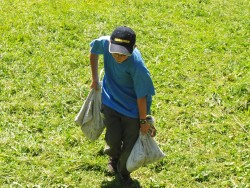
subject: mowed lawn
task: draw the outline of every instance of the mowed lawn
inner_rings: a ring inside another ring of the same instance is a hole
[[[114,28],[121,25],[128,25],[137,32],[137,46],[141,52],[154,82],[156,94],[153,98],[152,113],[156,120],[157,135],[155,139],[166,155],[164,159],[139,169],[132,173],[138,187],[154,188],[205,187],[246,188],[250,187],[250,47],[250,0],[185,0],[181,1],[149,0],[136,1],[62,0],[0,0],[0,187],[6,188],[11,187],[72,187],[120,187],[117,181],[106,169],[108,158],[103,153],[104,145],[104,132],[96,142],[91,142],[86,139],[78,126],[74,123],[74,119],[90,90],[91,78],[89,62],[89,42],[102,35],[110,35]],[[100,69],[104,66],[100,58]]]

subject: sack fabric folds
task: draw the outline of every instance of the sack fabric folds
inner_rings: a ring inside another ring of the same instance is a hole
[[[142,166],[155,162],[163,158],[165,155],[162,151],[157,144],[157,143],[154,138],[147,134],[144,135],[140,132],[139,136],[130,154],[126,164],[126,167],[129,172],[135,171],[136,170]]]
[[[85,101],[75,119],[76,123],[81,126],[82,131],[88,140],[93,141],[97,140],[103,131],[105,127],[103,121],[103,119],[101,113],[101,82],[98,87],[98,90],[92,89],[88,95]]]

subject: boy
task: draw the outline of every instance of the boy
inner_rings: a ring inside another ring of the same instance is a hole
[[[135,46],[136,38],[135,32],[130,27],[122,26],[117,28],[113,31],[111,36],[104,36],[94,40],[90,44],[91,48],[90,53],[90,60],[92,75],[92,81],[91,88],[97,89],[99,79],[98,76],[98,57],[101,53],[104,58],[104,70],[105,74],[103,79],[102,96],[102,111],[104,115],[104,121],[106,128],[105,140],[107,145],[104,152],[111,158],[108,164],[109,170],[117,173],[120,180],[123,185],[131,185],[132,181],[129,173],[126,168],[126,162],[135,143],[139,135],[139,131],[146,135],[150,128],[146,120],[146,115],[150,113],[150,108],[152,101],[152,97],[155,93],[154,87],[148,70],[146,67],[139,51]]]

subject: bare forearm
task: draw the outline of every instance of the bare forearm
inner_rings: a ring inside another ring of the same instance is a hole
[[[90,62],[92,74],[92,82],[97,82],[99,81],[98,74],[98,55],[96,54],[90,54]]]
[[[137,103],[139,111],[140,126],[140,130],[142,133],[143,134],[147,134],[150,128],[150,127],[147,121],[146,122],[147,110],[147,106],[146,97],[142,97],[144,98],[139,98],[137,99]]]
[[[139,119],[146,119],[147,111],[147,106],[146,97],[142,97],[144,98],[139,98],[137,99],[137,103],[139,111]]]

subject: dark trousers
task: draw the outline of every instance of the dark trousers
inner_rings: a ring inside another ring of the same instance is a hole
[[[127,160],[136,141],[139,135],[139,127],[138,118],[133,118],[127,117],[110,108],[105,105],[102,105],[102,112],[104,115],[104,121],[106,128],[106,133],[105,135],[106,145],[107,143],[104,153],[113,158],[118,159],[117,169],[119,173],[125,175],[129,173],[126,168],[126,164]]]

